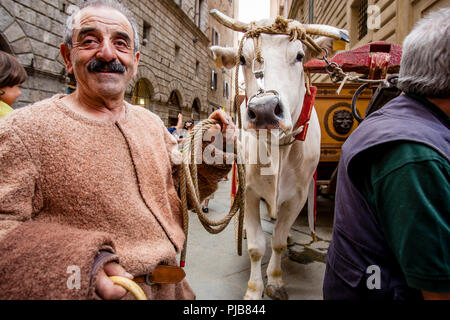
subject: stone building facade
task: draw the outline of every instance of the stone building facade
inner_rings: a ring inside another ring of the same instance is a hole
[[[234,81],[235,75],[235,70],[233,69],[218,68],[216,67],[211,55],[208,63],[210,72],[210,85],[208,88],[208,103],[212,109],[223,108],[230,114],[232,114],[233,104],[235,89]],[[237,47],[238,33],[227,28],[219,23],[210,15],[209,18],[209,24],[208,35],[211,40],[211,45],[218,45],[228,47]],[[209,10],[216,9],[231,17],[238,17],[238,0],[209,0],[208,2]]]
[[[275,18],[280,15],[284,17],[288,17],[289,11],[290,6],[294,0],[270,0],[270,18]]]
[[[439,8],[450,6],[450,0],[415,0],[411,1],[395,0],[348,0],[344,1],[338,0],[284,0],[289,4],[288,16],[306,23],[329,24],[349,31],[351,40],[350,44],[350,48],[358,47],[373,41],[386,41],[401,45],[403,40],[410,31],[416,22],[429,12],[433,11]],[[379,10],[380,17],[378,25],[376,21],[377,11],[374,10]],[[372,9],[371,6],[379,7]]]
[[[346,50],[350,50],[375,41],[385,41],[401,45],[405,37],[412,29],[415,23],[428,13],[439,8],[450,6],[450,0],[413,0],[409,1],[403,0],[271,0],[273,15],[282,13],[283,16],[294,19],[304,23],[314,23],[331,25],[349,31],[351,40]],[[324,75],[315,75],[311,80],[321,82],[329,78]]]
[[[209,100],[211,82],[210,61],[211,55],[209,51],[211,32],[209,25],[208,0],[119,0],[133,12],[137,23],[141,46],[141,59],[137,76],[127,89],[126,100],[149,109],[159,115],[168,126],[176,123],[178,113],[182,113],[185,119],[203,120],[214,109]],[[84,0],[1,0],[0,5],[0,49],[14,54],[26,69],[29,76],[22,89],[23,94],[13,107],[18,108],[51,96],[55,94],[74,91],[76,85],[73,78],[66,73],[65,67],[58,51],[67,18],[74,9],[82,4]]]

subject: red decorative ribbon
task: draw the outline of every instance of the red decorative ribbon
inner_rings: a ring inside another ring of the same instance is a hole
[[[304,141],[306,138],[307,133],[309,126],[309,122],[311,115],[317,91],[317,87],[311,85],[310,89],[311,95],[305,94],[304,101],[301,113],[296,127],[295,130],[302,126],[304,126],[304,127],[303,131],[296,136],[296,140]]]

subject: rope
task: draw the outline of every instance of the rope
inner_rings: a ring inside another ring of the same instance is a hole
[[[238,255],[242,256],[242,245],[243,223],[245,208],[245,170],[243,162],[238,144],[234,144],[234,152],[237,157],[238,181],[238,191],[228,214],[222,219],[215,221],[208,218],[203,212],[201,206],[198,184],[197,166],[195,160],[198,155],[202,156],[202,152],[197,153],[198,146],[202,146],[202,141],[204,133],[219,122],[215,120],[209,119],[201,122],[194,127],[185,143],[185,148],[183,152],[183,162],[181,166],[182,169],[180,183],[180,188],[183,216],[183,228],[186,236],[186,240],[181,255],[182,267],[186,257],[189,219],[188,206],[188,200],[193,204],[194,210],[205,230],[212,234],[217,234],[224,230],[229,224],[232,218],[236,216],[235,222],[236,240]]]

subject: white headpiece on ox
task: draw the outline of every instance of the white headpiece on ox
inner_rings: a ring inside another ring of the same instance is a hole
[[[242,116],[244,129],[274,129],[279,128],[286,133],[291,132],[295,126],[294,122],[299,118],[306,90],[303,64],[316,57],[320,54],[308,46],[303,46],[302,41],[296,40],[292,41],[287,31],[286,34],[271,34],[261,33],[261,50],[264,63],[264,90],[275,92],[275,94],[266,94],[258,96],[249,102],[246,114]],[[238,58],[238,49],[216,46],[210,47],[217,66],[223,66],[228,69],[234,67],[238,63],[242,64],[248,98],[254,96],[260,90],[253,71],[253,62],[256,57],[255,53],[254,42],[250,39],[243,44],[242,54]],[[347,31],[324,25],[305,25],[293,20],[288,20],[287,30],[299,29],[311,34],[324,36],[314,41],[321,48],[327,48],[330,57],[334,54],[332,50],[334,39],[348,41],[348,35]],[[253,27],[259,28],[273,25],[274,21],[268,20],[261,20],[250,25],[231,18],[213,9],[210,13],[222,24],[236,31],[247,32]]]

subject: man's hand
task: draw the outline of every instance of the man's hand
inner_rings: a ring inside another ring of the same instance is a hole
[[[99,297],[105,300],[119,300],[123,298],[127,294],[127,290],[120,286],[114,284],[109,278],[111,276],[120,276],[128,278],[133,280],[133,276],[125,271],[120,265],[114,262],[107,263],[102,270],[101,268],[98,272],[96,284],[96,292]]]
[[[236,128],[231,118],[225,111],[221,110],[215,110],[209,117],[209,119],[213,119],[221,122],[221,125],[218,124],[209,129],[207,135],[211,137],[217,136],[219,132],[222,132],[224,145],[231,144],[235,142],[237,138],[237,133]]]
[[[176,127],[177,130],[180,130],[183,126],[183,115],[180,113],[178,113],[178,119]]]

